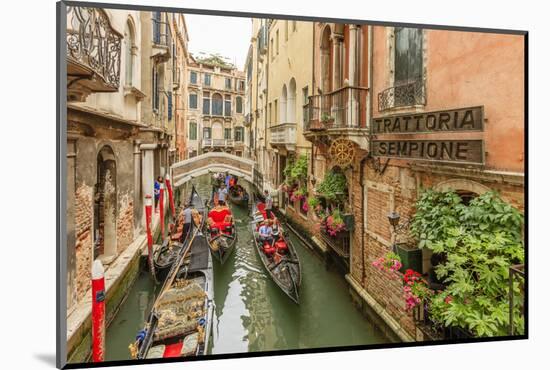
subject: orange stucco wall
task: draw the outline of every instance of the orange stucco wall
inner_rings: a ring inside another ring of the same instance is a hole
[[[524,81],[525,77],[524,64],[524,36],[469,32],[425,30],[425,57],[427,105],[421,111],[431,111],[483,105],[485,117],[485,129],[483,133],[446,134],[445,138],[476,138],[484,139],[486,156],[484,168],[488,169],[524,172]],[[388,32],[385,27],[375,27],[373,44],[374,56],[373,80],[374,86],[374,117],[411,111],[404,109],[379,112],[377,102],[378,93],[390,87],[390,73]],[[435,139],[444,134],[409,135],[409,139],[429,137]]]

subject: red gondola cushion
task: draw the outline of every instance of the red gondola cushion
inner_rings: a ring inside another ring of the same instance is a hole
[[[166,345],[165,350],[163,356],[163,358],[167,358],[180,357],[181,355],[181,351],[183,346],[183,342],[178,342],[172,344]]]

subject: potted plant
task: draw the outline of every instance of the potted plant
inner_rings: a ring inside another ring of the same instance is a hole
[[[403,284],[404,282],[403,291],[405,300],[406,310],[409,311],[413,309],[431,295],[431,292],[428,287],[426,281],[422,278],[420,273],[411,269],[406,269],[403,278]]]
[[[415,246],[405,243],[396,243],[393,247],[394,252],[399,256],[402,262],[403,266],[400,272],[405,272],[405,270],[410,269],[417,271],[423,271],[422,260],[422,250]]]
[[[388,252],[385,256],[377,258],[372,264],[373,266],[382,271],[395,272],[399,270],[402,266],[399,256],[392,252]]]
[[[346,231],[345,224],[340,213],[339,209],[335,209],[332,213],[327,216],[324,221],[325,229],[327,234],[333,237],[337,237],[341,232]]]
[[[324,112],[321,117],[321,122],[325,124],[330,124],[334,122],[334,117],[325,112]]]

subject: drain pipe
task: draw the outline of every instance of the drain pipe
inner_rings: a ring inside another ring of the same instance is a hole
[[[368,28],[368,61],[369,65],[368,72],[368,79],[367,83],[369,96],[367,115],[367,124],[370,124],[372,116],[373,102],[373,59],[373,26],[369,25]],[[362,221],[361,247],[362,269],[362,276],[361,285],[363,285],[366,277],[365,268],[366,270],[365,261],[365,211],[364,208],[361,217]],[[364,172],[364,165],[368,158],[368,154],[360,161],[360,173],[361,195],[361,204],[363,208],[365,204],[365,195]],[[370,144],[370,134],[369,136],[369,146]]]

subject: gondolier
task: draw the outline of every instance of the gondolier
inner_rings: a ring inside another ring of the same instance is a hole
[[[265,204],[265,209],[268,218],[272,218],[271,217],[273,202],[272,198],[268,190],[264,190]]]
[[[180,240],[183,244],[183,242],[189,233],[190,229],[191,229],[192,217],[192,210],[189,203],[186,203],[183,210],[182,209],[183,223],[183,231]]]
[[[220,189],[218,191],[218,201],[219,205],[225,205],[228,192],[228,191],[225,185],[221,185]]]

